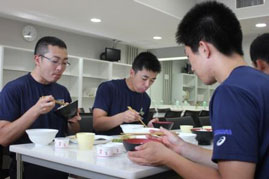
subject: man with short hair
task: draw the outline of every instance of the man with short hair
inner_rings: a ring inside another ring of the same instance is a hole
[[[102,134],[111,135],[119,135],[122,131],[119,125],[126,123],[132,123],[136,122],[141,119],[150,126],[152,126],[152,122],[158,120],[156,119],[149,121],[148,116],[149,108],[151,103],[150,98],[146,92],[147,89],[153,84],[161,70],[161,66],[156,56],[149,52],[142,52],[135,58],[130,71],[130,76],[126,79],[113,80],[105,82],[99,85],[97,93],[93,107],[93,124],[95,131]],[[132,108],[133,110],[128,109],[128,106]]]
[[[0,145],[5,146],[12,144],[18,144],[31,143],[25,132],[26,129],[45,128],[58,129],[57,137],[63,137],[67,135],[68,131],[76,132],[79,131],[79,125],[78,121],[80,118],[79,113],[71,119],[65,119],[64,117],[58,116],[54,111],[60,106],[55,104],[55,99],[71,103],[71,98],[69,92],[64,86],[56,83],[61,77],[66,68],[69,64],[67,54],[67,48],[65,43],[61,40],[55,37],[43,37],[36,44],[34,55],[35,67],[32,72],[7,83],[1,92],[0,97]],[[50,169],[27,163],[24,163],[23,177],[26,179],[46,179],[50,178],[59,179],[67,179],[68,174]],[[12,160],[10,170],[10,175],[11,179],[16,179],[16,163],[15,154],[11,153]]]
[[[254,39],[255,40],[251,43],[250,50],[250,56],[254,66],[255,66],[255,68],[267,74],[269,74],[269,33],[263,33],[265,34],[260,35]]]
[[[196,5],[186,14],[180,23],[176,34],[177,42],[185,44],[185,52],[192,66],[192,69],[195,73],[205,84],[209,85],[215,83],[216,81],[220,83],[213,95],[210,104],[210,117],[214,135],[213,146],[213,151],[186,142],[165,129],[161,129],[165,136],[158,139],[163,143],[151,142],[136,147],[136,151],[128,153],[129,158],[134,162],[145,165],[165,165],[176,171],[182,178],[242,178],[246,179],[255,178],[269,178],[269,172],[268,168],[269,164],[269,99],[269,76],[262,73],[253,68],[249,67],[243,59],[242,42],[242,35],[240,24],[235,15],[230,9],[223,4],[215,1],[208,1]]]

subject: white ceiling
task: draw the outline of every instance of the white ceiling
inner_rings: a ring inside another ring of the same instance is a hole
[[[189,9],[196,3],[205,0],[6,0],[2,0],[0,8],[0,16],[19,20],[34,24],[60,29],[86,35],[119,40],[123,43],[147,49],[176,46],[175,39],[175,32],[180,20]],[[244,35],[250,35],[269,32],[269,6],[268,2],[264,5],[237,10],[234,8],[235,0],[219,0],[227,5],[234,10],[241,23]],[[268,27],[261,29],[254,28],[256,22],[266,22]],[[98,24],[93,23],[89,20],[94,17],[102,19],[102,22]],[[152,36],[163,36],[163,40],[153,40]]]

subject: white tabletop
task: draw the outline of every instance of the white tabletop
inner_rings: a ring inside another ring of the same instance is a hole
[[[140,178],[164,172],[169,170],[171,170],[165,167],[160,167],[144,166],[138,165],[129,160],[126,153],[121,154],[111,157],[100,157],[96,155],[96,146],[91,150],[79,150],[77,144],[70,144],[68,148],[64,149],[56,149],[53,143],[47,146],[35,146],[34,144],[30,144],[10,145],[10,151],[14,152],[23,156],[34,158],[39,160],[39,162],[48,162],[48,166],[53,163],[62,165],[68,168],[77,169],[83,171],[82,173],[89,171],[97,173],[106,176],[124,178]],[[85,173],[84,176],[88,176]],[[67,170],[62,170],[67,172]],[[70,170],[68,172],[72,173]],[[73,174],[78,174],[77,172]]]

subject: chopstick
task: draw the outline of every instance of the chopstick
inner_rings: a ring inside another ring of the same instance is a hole
[[[66,103],[62,101],[54,100],[56,104],[65,105]]]
[[[63,105],[67,104],[66,103],[62,101],[56,100],[53,101],[57,104]],[[42,98],[44,98],[44,96],[39,97]]]
[[[165,134],[161,132],[158,132],[154,133],[121,133],[121,135],[154,135],[161,136]]]
[[[159,131],[152,133],[121,133],[121,135],[154,135],[161,136],[166,135],[162,132],[157,132]],[[177,133],[173,131],[169,131],[175,135],[177,135]]]
[[[138,121],[139,120],[141,124],[145,127],[147,127],[147,126],[139,117]],[[129,106],[128,105],[128,109],[132,111],[137,112]]]

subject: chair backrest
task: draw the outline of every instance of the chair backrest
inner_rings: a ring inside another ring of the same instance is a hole
[[[84,108],[78,108],[80,109],[80,113],[85,113],[85,112]]]
[[[172,128],[173,129],[180,129],[180,125],[190,125],[194,126],[195,124],[192,117],[190,116],[185,116],[183,117],[176,117],[170,118],[166,118],[165,117],[166,121],[174,122],[174,124]]]
[[[158,109],[158,113],[166,113],[167,111],[171,111],[170,108],[158,108],[157,111]]]
[[[0,145],[0,179],[5,179],[5,178],[9,177],[9,170],[8,168],[4,168],[3,164],[6,163],[8,164],[8,162],[11,162],[6,160],[5,162],[5,159],[10,159],[8,153],[8,149],[3,147],[3,146]]]
[[[193,120],[194,124],[194,127],[201,127],[201,125],[199,119],[199,115],[200,111],[185,110],[183,116],[191,116]]]
[[[182,116],[184,117],[180,117],[179,120],[179,125],[190,125],[195,126],[195,123],[192,117],[193,116]]]
[[[167,111],[164,116],[165,118],[170,117],[168,118],[176,117],[180,117],[182,112],[183,111]]]
[[[203,117],[199,117],[199,119],[201,126],[211,126],[210,117],[208,116],[201,116]]]
[[[199,114],[199,116],[209,116],[209,111],[207,110],[201,110]]]
[[[3,148],[0,144],[0,172],[2,170],[3,160]]]
[[[81,119],[79,122],[80,126],[80,132],[93,132],[93,118],[92,113],[80,113]]]
[[[175,129],[180,129],[180,120],[179,122],[180,118],[181,117],[174,117],[170,118],[165,118],[165,120],[170,122],[174,122],[174,124],[172,128],[172,130]]]

